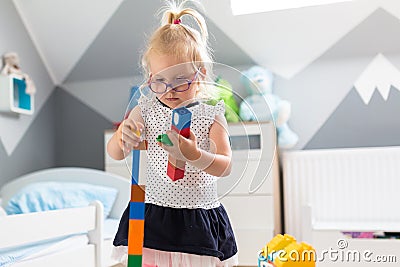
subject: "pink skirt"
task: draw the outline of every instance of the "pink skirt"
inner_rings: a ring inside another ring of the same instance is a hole
[[[145,267],[209,267],[229,267],[236,266],[238,262],[237,254],[230,258],[223,261],[216,257],[191,254],[187,253],[162,251],[148,248],[143,248],[142,266]],[[126,246],[121,246],[117,247],[114,247],[113,254],[113,259],[127,266],[127,260],[128,254]]]

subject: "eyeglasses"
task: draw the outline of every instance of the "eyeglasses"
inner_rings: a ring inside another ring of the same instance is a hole
[[[148,83],[148,85],[151,90],[152,91],[157,94],[162,94],[167,92],[169,87],[176,92],[182,92],[187,91],[190,87],[191,85],[197,77],[200,70],[200,69],[196,71],[194,76],[192,80],[188,79],[179,77],[175,78],[173,82],[171,83],[166,83],[163,78],[152,80]]]

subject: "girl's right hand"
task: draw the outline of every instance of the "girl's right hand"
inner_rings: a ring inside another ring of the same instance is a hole
[[[141,141],[140,137],[142,132],[145,126],[141,123],[136,121],[136,123],[132,118],[128,118],[123,121],[118,128],[117,133],[116,131],[119,146],[124,153],[128,153],[132,150],[138,147]]]

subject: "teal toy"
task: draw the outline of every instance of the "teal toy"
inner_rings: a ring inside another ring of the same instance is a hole
[[[277,130],[278,142],[279,148],[286,149],[294,147],[297,143],[299,138],[297,134],[289,127],[288,122],[291,112],[291,104],[286,100],[281,99],[280,97],[273,93],[274,76],[272,72],[260,66],[254,66],[249,69],[244,71],[241,80],[249,95],[241,102],[239,114],[243,121],[274,121]]]

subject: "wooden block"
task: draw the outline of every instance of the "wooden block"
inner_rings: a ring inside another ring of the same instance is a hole
[[[130,206],[129,219],[140,220],[144,220],[145,208],[145,203],[143,202],[130,202]]]
[[[145,200],[145,186],[143,185],[132,184],[131,189],[131,202],[144,202]]]
[[[128,244],[128,254],[131,255],[142,255],[143,244],[144,240],[144,220],[129,220]]]
[[[174,181],[181,179],[184,177],[184,169],[180,169],[175,167],[169,163],[168,162],[167,173],[168,177],[169,177]]]
[[[186,127],[182,129],[179,129],[174,126],[171,126],[171,130],[172,130],[183,136],[187,138],[190,136],[190,125],[189,123],[189,127]]]
[[[177,160],[177,159],[173,157],[169,157],[168,159],[169,165],[170,163],[173,167],[178,168],[184,170],[185,170],[186,162],[181,160]]]
[[[128,255],[128,267],[142,267],[142,255]]]

